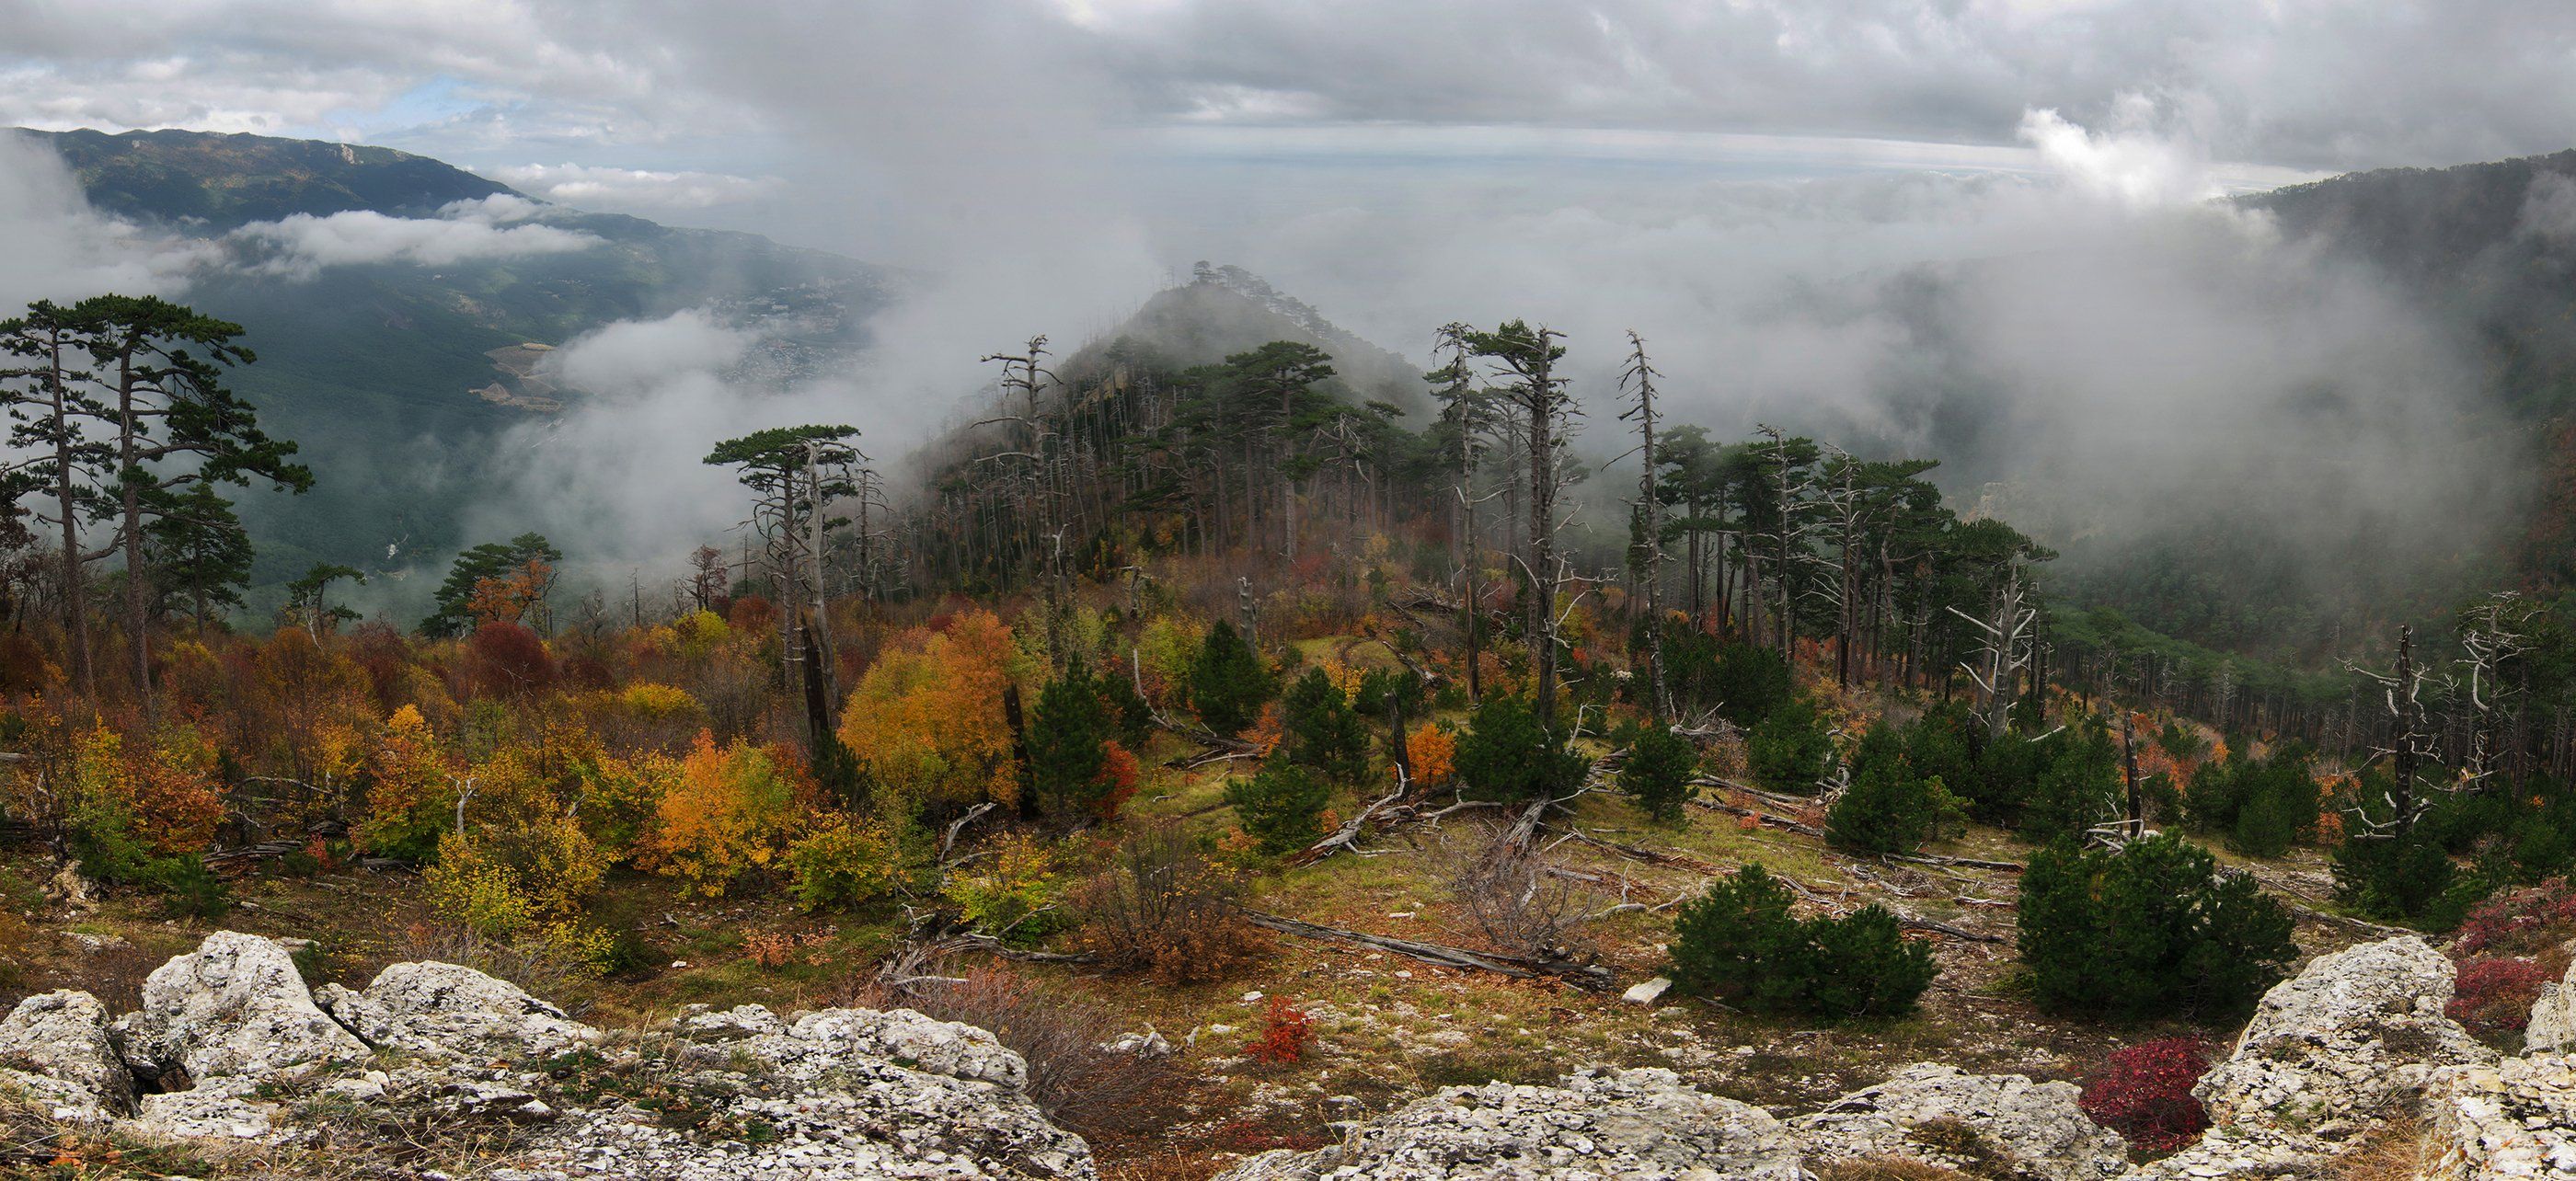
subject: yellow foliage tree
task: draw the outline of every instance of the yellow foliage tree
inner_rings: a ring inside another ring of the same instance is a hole
[[[649,843],[649,866],[708,896],[720,896],[742,875],[775,864],[797,829],[800,812],[794,775],[766,750],[738,740],[721,749],[704,730],[681,765],[678,781],[658,800],[656,826]]]
[[[979,610],[960,615],[945,632],[916,629],[891,642],[861,679],[845,711],[838,733],[843,743],[870,772],[888,808],[951,810],[989,799],[1007,804],[1016,802],[1020,786],[1003,699],[1021,659],[1008,630],[992,613]]]

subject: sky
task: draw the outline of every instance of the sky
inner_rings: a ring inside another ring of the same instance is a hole
[[[971,0],[709,4],[659,0],[0,0],[0,122],[49,129],[175,127],[349,140],[430,153],[564,203],[735,228],[904,262],[962,176],[1058,185],[1065,154],[1160,170],[1165,184],[1261,199],[1282,172],[1435,178],[1533,172],[1704,178],[1803,178],[1889,170],[2016,171],[2041,167],[2024,115],[2047,109],[2084,128],[2116,124],[2193,144],[2212,183],[2241,188],[2352,168],[2440,164],[2556,150],[2576,141],[2576,6],[2544,0],[1723,0],[1677,3],[1524,0]]]
[[[608,481],[657,444],[686,467],[708,428],[806,413],[860,418],[887,454],[925,436],[988,376],[974,359],[1040,332],[1069,343],[1106,329],[1198,259],[1244,265],[1374,342],[1421,356],[1438,324],[1529,316],[1568,331],[1579,396],[1609,398],[1627,329],[1653,341],[1676,409],[1728,433],[1780,415],[1915,446],[1925,387],[1974,388],[1986,409],[1985,456],[2040,456],[2005,474],[2028,484],[2013,511],[2063,518],[2065,534],[2118,532],[2123,517],[2228,509],[2259,487],[2285,538],[2360,530],[2457,544],[2439,524],[2496,490],[2457,473],[2484,390],[2473,355],[2398,285],[2279,236],[2265,219],[2210,199],[2358,169],[2462,163],[2576,147],[2576,6],[2558,0],[1017,0],[0,0],[0,123],[47,129],[173,127],[345,140],[431,154],[560,204],[767,235],[911,269],[923,282],[876,326],[884,344],[861,372],[780,398],[718,381],[739,343],[688,314],[613,328],[567,357],[641,350],[670,364],[593,375],[602,400],[542,429],[548,447],[600,449],[568,478]],[[249,231],[282,276],[345,259],[581,248],[496,207],[454,211],[432,226],[343,219]],[[114,226],[23,235],[102,276],[144,265],[117,253]],[[719,500],[721,482],[703,488],[557,487],[544,498],[575,505]],[[659,509],[597,544],[638,559],[676,544]],[[37,177],[17,201],[41,225],[66,195]],[[2533,225],[2558,226],[2575,203],[2534,193]],[[2321,436],[2318,390],[2340,408]],[[2576,253],[2576,234],[2532,238]]]

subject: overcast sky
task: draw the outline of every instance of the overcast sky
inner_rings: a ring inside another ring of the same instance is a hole
[[[756,227],[811,244],[898,256],[945,202],[1024,201],[1032,186],[1066,186],[1068,159],[1147,169],[1157,191],[1271,202],[1320,174],[1365,188],[1364,177],[1581,173],[1694,179],[1812,177],[1891,169],[2014,170],[2037,167],[2028,114],[2187,145],[2209,183],[2239,188],[2350,168],[2462,162],[2576,146],[2576,6],[2557,0],[1727,0],[1585,3],[1551,0],[967,0],[716,4],[663,0],[0,0],[0,122],[52,129],[178,127],[352,140],[430,153],[565,203],[701,224]],[[853,226],[854,203],[886,212]]]

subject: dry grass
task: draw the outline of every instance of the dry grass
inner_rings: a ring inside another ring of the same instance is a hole
[[[2357,1149],[2333,1162],[2323,1176],[2329,1181],[2411,1181],[2420,1174],[2427,1145],[2427,1130],[2413,1116],[2399,1115],[2386,1121]]]
[[[1973,1181],[1968,1174],[1906,1158],[1880,1157],[1840,1161],[1826,1165],[1817,1172],[1821,1181]]]
[[[1162,1124],[1183,1080],[1171,1060],[1110,1051],[1102,1047],[1134,1028],[1122,1013],[1043,985],[1006,967],[974,967],[957,974],[930,964],[899,984],[869,983],[854,991],[848,1003],[876,1009],[909,1008],[935,1018],[984,1028],[1027,1061],[1027,1094],[1053,1119],[1078,1133],[1115,1135],[1141,1131]]]

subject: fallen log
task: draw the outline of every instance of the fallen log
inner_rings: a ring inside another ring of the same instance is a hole
[[[1490,953],[1327,926],[1238,907],[1246,921],[1263,928],[1314,940],[1341,942],[1377,949],[1439,966],[1488,972],[1518,979],[1561,978],[1584,988],[1601,989],[1612,987],[1613,977],[1606,967],[1569,961],[1541,960]]]
[[[1719,801],[1695,799],[1689,801],[1690,806],[1757,820],[1760,824],[1803,835],[1821,838],[1825,835],[1820,827],[1774,814]]]

